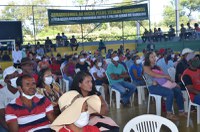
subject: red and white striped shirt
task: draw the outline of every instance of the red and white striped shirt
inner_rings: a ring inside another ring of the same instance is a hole
[[[19,126],[19,132],[33,132],[33,131],[45,129],[50,128],[50,123],[46,115],[47,113],[52,112],[53,112],[53,107],[50,101],[45,97],[41,95],[37,94],[36,94],[34,98],[31,100],[33,101],[32,108],[30,109],[24,105],[23,104],[20,97],[17,98],[11,101],[7,106],[5,112],[6,110],[6,117],[5,115],[6,122],[10,122],[17,121],[17,122]]]

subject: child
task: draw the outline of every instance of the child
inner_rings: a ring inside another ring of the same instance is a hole
[[[169,88],[171,89],[177,87],[181,87],[176,83],[171,81],[166,79],[167,78],[153,78],[154,81],[160,85],[164,87]],[[152,71],[159,74],[163,75],[164,74],[163,71],[158,67],[156,66],[152,68]]]

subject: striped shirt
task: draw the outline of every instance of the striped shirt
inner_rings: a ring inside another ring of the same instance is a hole
[[[50,101],[45,97],[41,95],[37,94],[36,94],[34,98],[32,99],[33,103],[32,104],[32,108],[30,109],[27,107],[23,105],[23,103],[19,97],[11,101],[7,106],[5,112],[6,110],[6,117],[5,115],[6,121],[7,122],[12,122],[17,121],[17,122],[19,126],[19,132],[31,132],[44,129],[50,128],[50,123],[46,115],[48,113],[53,111],[53,107]]]

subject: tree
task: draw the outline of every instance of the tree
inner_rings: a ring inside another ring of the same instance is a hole
[[[28,6],[17,6],[17,3],[13,2],[10,2],[2,11],[3,16],[0,16],[0,19],[5,20],[15,20],[22,21],[23,30],[24,34],[29,35],[33,37],[33,12],[34,14],[35,32],[38,33],[43,30],[46,25],[47,27],[48,21],[46,13],[47,15],[47,10],[45,6],[41,6],[44,5],[45,5],[49,4],[49,0],[33,0],[31,1],[24,1],[23,5],[30,5]],[[33,5],[35,6],[30,6]],[[38,6],[39,4],[40,6]]]
[[[176,24],[175,13],[175,5],[174,1],[171,1],[171,4],[166,6],[165,6],[163,14],[163,21],[165,26],[174,25]],[[187,23],[189,19],[188,18],[185,14],[184,9],[183,11],[183,7],[180,6],[179,9],[180,7],[180,13],[179,11],[180,17],[180,23]]]
[[[180,4],[183,8],[184,10],[188,10],[187,16],[190,18],[193,12],[200,11],[200,0],[181,0],[180,3]]]

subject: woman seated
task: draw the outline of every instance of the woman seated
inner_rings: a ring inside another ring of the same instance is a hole
[[[90,73],[92,76],[95,82],[95,85],[102,85],[105,89],[104,88],[106,99],[109,103],[108,91],[109,93],[108,88],[108,80],[106,76],[105,71],[102,67],[102,62],[100,62],[97,58],[94,62],[94,66],[90,69]]]
[[[167,113],[166,117],[172,120],[178,120],[178,117],[173,114],[172,111],[172,107],[174,98],[176,98],[176,100],[179,110],[179,116],[185,116],[183,105],[183,103],[184,103],[182,94],[181,89],[176,87],[172,89],[167,88],[157,84],[154,84],[153,78],[163,78],[168,80],[172,80],[171,79],[169,75],[161,74],[156,73],[152,71],[152,68],[156,66],[156,54],[153,52],[148,52],[145,57],[144,68],[144,73],[147,80],[147,85],[149,86],[148,88],[150,93],[158,95],[165,97],[166,97],[166,107]]]
[[[69,81],[69,86],[70,88],[73,80],[73,78],[75,74],[76,59],[77,58],[70,58],[68,62],[65,66],[64,69],[64,73],[63,78]]]
[[[43,69],[39,72],[39,76],[38,83],[39,88],[37,89],[38,93],[43,95],[47,97],[51,102],[54,107],[55,114],[58,115],[60,112],[58,106],[58,101],[59,97],[63,94],[61,89],[59,85],[54,81],[53,76],[51,70],[52,69],[46,68],[44,69]]]
[[[142,61],[138,55],[134,55],[132,59],[134,63],[133,64],[130,68],[129,71],[131,78],[134,84],[139,85],[144,85],[145,84],[142,76],[143,74],[143,72]]]
[[[100,111],[101,106],[101,102],[98,96],[96,95],[94,95],[86,97],[81,97],[81,95],[76,91],[72,90],[72,91],[67,92],[61,96],[58,102],[61,113],[54,121],[51,125],[51,129],[52,129],[58,132],[100,132],[98,128],[97,127],[88,125],[89,121],[90,114],[95,113],[99,113]]]
[[[102,115],[107,115],[109,111],[108,106],[106,102],[101,95],[101,93],[96,90],[94,82],[91,75],[89,73],[85,72],[78,72],[75,76],[72,85],[71,90],[75,90],[79,92],[83,97],[85,97],[93,95],[98,95],[101,101],[101,107],[100,114],[91,115],[90,121],[89,124],[96,126],[102,131],[108,129],[106,130],[112,129],[113,132],[118,132],[119,130],[119,128],[117,124],[110,118]]]

